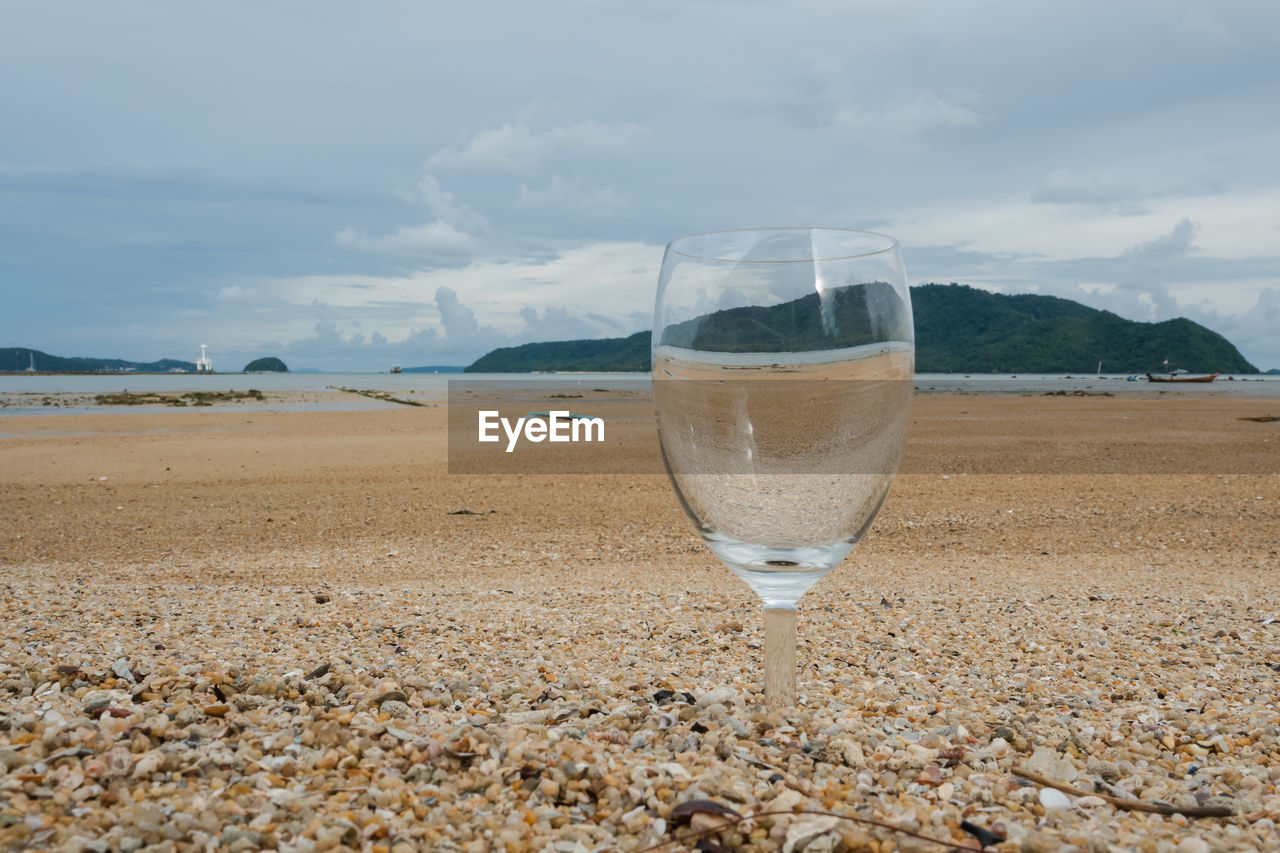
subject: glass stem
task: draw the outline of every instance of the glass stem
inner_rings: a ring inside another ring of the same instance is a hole
[[[796,658],[797,612],[794,608],[766,608],[765,613],[765,641],[764,650],[766,703],[772,707],[793,707],[796,703]]]

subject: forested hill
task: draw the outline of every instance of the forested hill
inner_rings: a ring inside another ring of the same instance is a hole
[[[32,368],[38,372],[58,372],[79,373],[132,371],[143,372],[167,372],[178,369],[194,372],[197,366],[192,362],[170,359],[142,363],[119,359],[83,357],[62,357],[27,348],[0,348],[0,372],[20,372]]]
[[[917,348],[917,372],[1015,373],[1093,372],[1101,360],[1104,372],[1159,372],[1166,357],[1170,368],[1194,372],[1255,373],[1259,372],[1223,336],[1184,318],[1155,323],[1136,322],[1062,298],[1032,294],[1004,295],[962,285],[929,284],[911,289]],[[624,338],[535,343],[494,350],[466,368],[470,372],[593,371],[644,371],[649,369],[649,332],[643,332]],[[747,337],[763,340],[782,333],[792,340],[813,315],[817,297],[811,296],[767,308],[744,308],[708,315],[706,327],[715,331],[716,340],[706,347],[739,352]],[[858,301],[841,297],[836,306],[854,328],[865,324],[864,311],[857,311]],[[875,288],[866,290],[868,298],[880,298]]]
[[[1004,295],[965,286],[933,284],[912,288],[918,372],[970,372],[979,373],[1034,372],[1093,372],[1101,360],[1105,373],[1158,372],[1167,358],[1171,369],[1183,369],[1196,373],[1258,373],[1257,368],[1248,362],[1226,338],[1184,317],[1157,323],[1136,322],[1062,298],[1032,294]]]
[[[464,372],[509,373],[563,371],[614,372],[641,372],[650,370],[650,332],[644,331],[625,338],[614,338],[534,343],[493,350],[466,368]]]

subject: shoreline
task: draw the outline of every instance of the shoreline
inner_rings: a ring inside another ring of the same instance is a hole
[[[443,403],[448,396],[448,382],[483,383],[490,380],[503,387],[519,382],[504,375],[493,381],[475,374],[413,388],[405,383],[366,382],[367,388],[341,387],[330,385],[312,389],[260,389],[263,399],[212,400],[195,403],[196,394],[231,394],[235,391],[179,388],[143,392],[83,391],[0,391],[0,418],[72,411],[77,414],[113,411],[152,411],[172,407],[207,408],[220,411],[303,411],[309,408],[331,411],[359,411],[371,407],[357,398],[392,404],[394,396],[414,401],[410,405]],[[1033,397],[1064,396],[1087,397],[1114,397],[1128,400],[1191,399],[1211,398],[1237,400],[1280,401],[1280,381],[1251,380],[1266,383],[1264,387],[1214,384],[1164,387],[1115,380],[1036,378],[1019,380],[1006,378],[955,378],[944,380],[927,376],[915,378],[915,397],[939,395]],[[122,405],[96,401],[97,395],[117,397],[123,393],[138,397],[139,402]],[[566,376],[573,382],[573,374],[545,374],[531,383],[530,390],[537,390],[540,383],[554,383],[554,376]],[[621,381],[632,383],[645,374],[613,374]],[[171,403],[144,399],[157,396],[166,397]],[[591,380],[607,384],[608,378]]]

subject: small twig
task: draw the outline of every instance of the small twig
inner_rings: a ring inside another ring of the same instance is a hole
[[[747,763],[762,769],[768,769],[777,772],[781,772],[782,768],[764,761],[752,755],[743,748],[739,748],[734,750],[734,755]]]
[[[878,827],[907,837],[953,849],[959,846],[957,842],[941,840],[875,820],[819,810],[784,810],[760,812],[735,818],[725,817],[721,825],[705,830],[690,833],[682,838],[672,838],[642,850],[638,853],[651,853],[677,843],[682,843],[716,834],[749,821],[764,817],[779,816],[810,815],[832,817],[860,824]]]
[[[1137,800],[1128,800],[1106,794],[1094,793],[1083,790],[1015,766],[1011,771],[1015,775],[1044,786],[1051,787],[1070,795],[1079,797],[1095,796],[1120,809],[1166,815],[1180,814],[1189,817],[1232,817],[1236,813],[1228,806],[1204,806],[1184,807],[1146,802]]]

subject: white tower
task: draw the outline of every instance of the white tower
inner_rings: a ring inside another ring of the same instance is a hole
[[[197,372],[202,373],[212,373],[212,364],[206,354],[206,344],[201,343],[201,356],[197,363]]]

